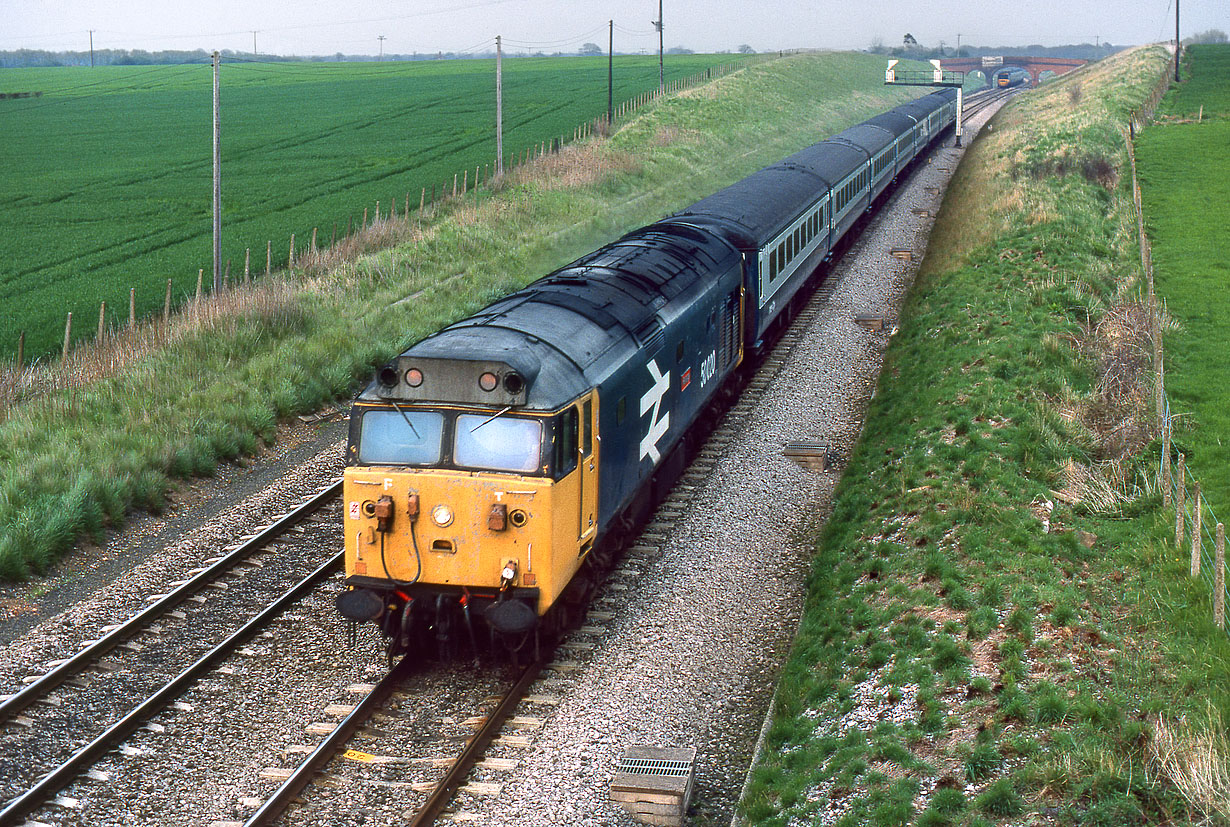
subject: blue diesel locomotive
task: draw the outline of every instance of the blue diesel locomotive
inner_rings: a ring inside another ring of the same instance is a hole
[[[353,403],[344,475],[346,579],[337,607],[351,621],[377,623],[394,656],[431,641],[477,643],[476,629],[521,641],[530,633],[559,631],[587,603],[600,570],[669,489],[719,395],[734,393],[732,378],[746,357],[792,317],[819,265],[888,188],[956,119],[956,91],[947,88],[898,107],[786,158],[679,212],[624,236],[413,345],[380,371]]]

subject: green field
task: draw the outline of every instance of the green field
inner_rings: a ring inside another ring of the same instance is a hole
[[[100,301],[126,316],[130,288],[136,287],[139,315],[162,306],[166,279],[173,279],[176,302],[194,291],[199,267],[211,273],[212,71],[209,65],[186,66],[12,69],[0,74],[0,92],[43,92],[41,97],[0,101],[0,329],[0,359],[14,357],[19,330],[28,330],[27,356],[58,352],[67,311],[74,312],[75,339],[93,336]],[[267,240],[273,243],[275,262],[285,262],[291,233],[302,247],[318,226],[324,243],[380,201],[384,211],[392,199],[417,206],[422,188],[441,187],[460,171],[495,162],[494,60],[389,63],[225,64],[221,68],[224,250],[236,274],[242,271],[245,248],[252,248],[253,268],[263,273]],[[507,157],[562,135],[607,110],[606,58],[519,58],[504,61],[504,146]],[[637,56],[615,60],[615,101],[619,103],[658,86],[657,59]],[[668,81],[741,59],[730,55],[691,55],[671,58],[666,67]]]
[[[1225,473],[1230,464],[1230,409],[1227,405],[1230,371],[1226,343],[1230,338],[1230,272],[1226,211],[1230,194],[1230,46],[1194,46],[1189,53],[1191,78],[1164,99],[1165,110],[1192,114],[1204,105],[1204,123],[1158,124],[1147,129],[1138,137],[1137,150],[1147,232],[1152,240],[1157,291],[1179,328],[1166,334],[1166,389],[1177,419],[1176,444],[1199,479],[1214,510],[1225,521],[1230,515],[1230,481]]]
[[[1204,44],[1188,47],[1181,71],[1183,82],[1166,95],[1159,108],[1159,114],[1185,118],[1199,116],[1202,109],[1204,118],[1230,119],[1230,49],[1230,45],[1215,45]]]

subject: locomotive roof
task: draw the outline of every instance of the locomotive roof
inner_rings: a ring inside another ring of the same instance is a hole
[[[382,385],[378,374],[359,397],[363,401],[427,401],[492,404],[469,382],[459,398],[454,388],[449,398],[436,398],[429,382],[416,389],[405,384],[404,371],[420,362],[430,368],[456,370],[462,365],[474,365],[474,376],[494,365],[513,370],[525,381],[525,391],[507,403],[532,410],[555,410],[599,383],[625,358],[625,352],[651,341],[682,305],[707,286],[706,275],[739,267],[739,254],[718,236],[682,226],[646,227],[635,231],[493,303],[478,312],[412,345],[396,359],[398,384]]]

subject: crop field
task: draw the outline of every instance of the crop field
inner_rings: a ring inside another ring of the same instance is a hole
[[[1230,465],[1230,412],[1226,405],[1226,388],[1230,386],[1230,368],[1225,343],[1230,337],[1230,264],[1226,259],[1226,205],[1230,203],[1230,160],[1225,152],[1230,140],[1230,46],[1204,46],[1191,49],[1192,78],[1164,101],[1169,111],[1195,112],[1204,105],[1204,123],[1160,123],[1141,132],[1137,144],[1146,226],[1152,242],[1158,292],[1179,327],[1166,333],[1166,389],[1181,427],[1176,429],[1176,444],[1205,488],[1205,495],[1223,521],[1230,513],[1230,486],[1224,470]]]
[[[1203,110],[1203,118],[1230,119],[1230,56],[1230,45],[1201,44],[1188,47],[1186,64],[1190,69],[1190,77],[1185,77],[1184,82],[1175,88],[1165,97],[1159,110],[1159,114],[1185,118],[1197,118]]]
[[[162,307],[168,278],[176,304],[195,291],[198,268],[212,269],[212,71],[210,65],[13,69],[0,76],[0,93],[41,92],[39,97],[0,100],[0,302],[0,361],[15,358],[19,331],[27,331],[26,358],[59,352],[67,311],[74,314],[74,340],[94,336],[100,303],[107,302],[109,324],[126,321],[130,287],[135,289],[138,316]],[[264,272],[267,242],[272,241],[274,266],[286,261],[292,232],[301,249],[318,226],[321,245],[363,219],[364,208],[417,206],[422,189],[451,185],[454,173],[495,162],[494,60],[456,60],[391,63],[288,64],[224,63],[221,70],[223,222],[223,259],[232,261],[232,275],[241,275],[246,247],[251,249],[253,272]],[[607,110],[606,58],[518,58],[504,60],[504,149],[507,157],[563,135]],[[615,60],[615,104],[657,87],[657,57],[628,56]],[[733,55],[687,55],[667,59],[667,81],[741,59]]]

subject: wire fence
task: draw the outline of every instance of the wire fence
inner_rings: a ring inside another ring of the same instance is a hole
[[[1158,470],[1158,479],[1164,507],[1175,509],[1174,546],[1180,550],[1190,549],[1189,577],[1203,579],[1212,593],[1213,619],[1218,628],[1225,629],[1225,607],[1228,594],[1225,578],[1225,527],[1204,495],[1202,483],[1187,471],[1185,454],[1174,452],[1172,439],[1174,423],[1170,402],[1165,392],[1165,357],[1161,332],[1162,311],[1159,307],[1155,286],[1151,245],[1144,226],[1142,201],[1133,142],[1137,134],[1154,119],[1157,107],[1172,83],[1168,65],[1142,105],[1130,114],[1125,140],[1131,165],[1133,196],[1141,255],[1141,265],[1146,281],[1155,371],[1155,403],[1163,444]]]

